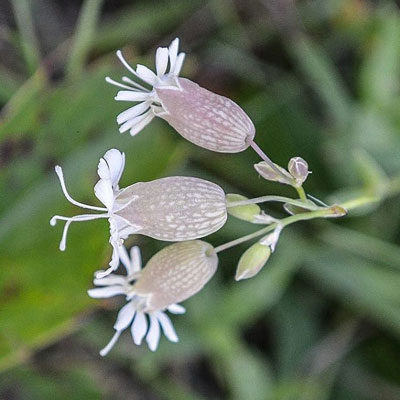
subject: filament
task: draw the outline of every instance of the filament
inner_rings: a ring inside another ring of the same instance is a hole
[[[65,251],[66,247],[66,243],[67,235],[69,227],[72,222],[78,222],[91,220],[103,218],[107,218],[110,216],[107,214],[81,214],[83,215],[78,215],[73,217],[69,217],[59,216],[57,215],[51,218],[50,223],[53,227],[56,224],[57,220],[62,220],[67,221],[65,224],[63,232],[61,241],[60,242],[59,248],[61,251]]]
[[[68,201],[75,205],[79,206],[79,207],[93,210],[98,211],[108,211],[106,208],[87,205],[83,203],[81,203],[73,199],[69,194],[66,188],[65,182],[63,174],[62,169],[58,164],[55,168],[55,171],[59,179],[61,186],[63,192]]]

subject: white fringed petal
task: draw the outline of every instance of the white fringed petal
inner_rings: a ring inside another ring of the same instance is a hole
[[[143,312],[138,312],[135,318],[131,327],[131,332],[133,340],[136,345],[141,345],[143,339],[147,331],[148,327],[147,319]]]
[[[147,111],[150,106],[151,102],[147,101],[145,101],[129,108],[121,113],[117,116],[117,120],[118,124],[122,124],[140,115],[144,112]]]
[[[150,314],[149,316],[150,320],[150,328],[148,333],[146,337],[146,341],[148,344],[149,348],[151,351],[155,351],[157,349],[160,337],[160,326],[158,320],[154,315]]]
[[[100,179],[95,186],[94,189],[95,194],[98,199],[105,205],[108,210],[111,210],[113,206],[114,202],[114,193],[111,180],[101,179]]]
[[[130,251],[131,265],[131,267],[129,273],[134,273],[140,271],[142,263],[140,250],[138,246],[133,246]]]
[[[178,304],[173,304],[169,306],[168,305],[167,310],[173,314],[184,314],[186,311],[186,309],[182,306]]]
[[[95,298],[109,298],[118,295],[126,295],[125,290],[122,286],[118,285],[114,285],[116,286],[108,286],[100,288],[96,288],[88,290],[88,293],[90,297]]]
[[[137,75],[145,82],[152,86],[156,86],[158,82],[158,78],[156,74],[153,72],[147,67],[143,65],[138,64],[136,70]]]
[[[132,102],[139,101],[144,101],[149,99],[149,94],[146,92],[129,91],[125,90],[122,90],[118,92],[116,98],[115,96],[115,100],[120,101],[134,101]]]
[[[167,69],[168,63],[168,59],[169,53],[167,48],[159,47],[156,52],[156,67],[157,75],[160,79],[165,73]]]
[[[170,319],[169,318],[166,314],[160,311],[155,314],[155,315],[159,322],[165,335],[170,341],[175,343],[179,341],[178,337]]]
[[[121,308],[118,314],[117,319],[114,325],[114,329],[118,331],[121,331],[127,328],[131,323],[136,311],[135,307],[132,301],[131,301]]]

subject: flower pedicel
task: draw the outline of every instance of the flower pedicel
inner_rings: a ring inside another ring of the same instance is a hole
[[[159,47],[156,52],[156,74],[143,65],[137,65],[136,70],[131,67],[124,58],[121,51],[117,51],[117,56],[126,68],[137,78],[150,87],[149,89],[127,77],[122,78],[123,83],[116,82],[107,76],[106,81],[123,89],[117,93],[116,100],[138,103],[118,115],[117,120],[120,132],[129,131],[132,136],[138,133],[156,116],[164,119],[180,134],[188,140],[199,146],[216,152],[233,153],[243,151],[252,144],[255,134],[254,124],[244,111],[230,99],[212,92],[187,79],[179,77],[185,55],[184,53],[178,53],[179,39],[175,38],[168,48]]]
[[[113,248],[112,258],[110,262],[110,268],[102,274],[107,274],[118,267],[120,255],[120,249],[124,239],[133,234],[143,234],[159,240],[170,241],[180,241],[196,239],[211,234],[223,226],[227,218],[227,211],[224,191],[217,185],[203,179],[188,177],[169,177],[147,182],[140,182],[119,190],[118,184],[125,165],[125,155],[115,149],[110,149],[99,162],[98,171],[99,179],[94,189],[96,197],[104,204],[105,208],[88,205],[75,201],[69,194],[66,188],[61,167],[57,165],[56,170],[65,196],[72,204],[95,211],[100,211],[100,214],[85,214],[72,217],[55,216],[50,220],[51,225],[55,225],[58,219],[66,221],[60,245],[60,250],[65,250],[68,228],[72,222],[84,221],[102,218],[107,218],[110,225],[110,242]]]
[[[100,353],[103,357],[110,351],[123,331],[131,325],[131,332],[134,343],[140,345],[145,337],[149,347],[153,352],[157,348],[161,332],[160,326],[166,337],[173,342],[177,342],[178,338],[170,320],[164,311],[176,314],[181,314],[185,312],[184,308],[176,303],[183,301],[197,293],[209,281],[216,271],[218,263],[218,258],[211,245],[199,240],[176,243],[166,247],[154,255],[142,271],[139,247],[132,247],[130,260],[123,245],[120,250],[121,260],[127,272],[126,276],[111,274],[106,277],[94,280],[94,284],[99,287],[88,291],[90,296],[96,298],[106,298],[118,295],[125,295],[128,303],[121,308],[114,326],[116,331],[110,342]]]

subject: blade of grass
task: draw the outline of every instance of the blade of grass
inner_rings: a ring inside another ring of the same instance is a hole
[[[86,0],[82,6],[74,36],[66,71],[68,79],[72,79],[78,76],[82,73],[86,61],[94,38],[103,0]]]
[[[31,5],[28,0],[20,0],[11,2],[13,9],[20,36],[20,42],[21,46],[27,69],[30,75],[34,73],[38,66],[40,61],[40,54],[38,41],[35,32],[32,14]]]

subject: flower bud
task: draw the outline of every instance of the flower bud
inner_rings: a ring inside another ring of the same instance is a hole
[[[308,166],[308,164],[303,158],[299,157],[293,157],[295,158],[291,158],[288,164],[288,169],[290,174],[295,178],[297,186],[301,186],[305,180],[306,180],[309,173]]]
[[[172,87],[164,86],[155,89],[164,110],[156,115],[164,119],[179,133],[185,138],[197,145],[216,152],[233,153],[243,151],[249,146],[255,135],[255,127],[251,120],[239,106],[231,100],[223,96],[214,93],[185,78],[176,78],[181,90]]]
[[[259,243],[256,243],[246,250],[241,257],[236,271],[235,280],[237,281],[250,278],[256,275],[262,268],[266,263],[270,257],[271,251],[270,247]]]
[[[227,212],[224,192],[218,185],[202,179],[190,177],[168,177],[148,182],[142,182],[136,183],[122,190],[116,199],[117,204],[121,204],[121,208],[113,213],[128,222],[141,227],[137,232],[159,240],[172,241],[190,240],[211,234],[223,226],[227,218]]]
[[[261,208],[256,204],[241,205],[237,206],[229,207],[229,203],[241,202],[239,201],[247,200],[248,198],[239,194],[227,194],[226,197],[228,209],[228,213],[233,216],[239,219],[246,221],[252,222],[254,223],[256,219],[261,213]]]
[[[203,241],[196,240],[176,243],[166,247],[153,256],[146,265],[139,279],[133,286],[133,290],[136,295],[143,296],[148,296],[148,301],[147,305],[148,309],[160,310],[164,309],[170,305],[183,301],[201,290],[205,284],[209,281],[216,271],[218,263],[218,258],[211,245]]]
[[[269,165],[265,160],[254,165],[254,167],[259,174],[265,179],[270,181],[279,182],[285,184],[292,185],[293,181],[293,177],[283,168],[274,163],[276,170]]]

